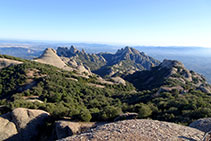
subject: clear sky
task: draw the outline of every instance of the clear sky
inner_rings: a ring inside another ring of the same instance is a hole
[[[109,43],[135,45],[152,45],[167,46],[171,45],[182,46],[196,46],[211,47],[211,0],[0,0],[0,39],[7,39],[49,40],[64,41],[92,42],[97,43]]]

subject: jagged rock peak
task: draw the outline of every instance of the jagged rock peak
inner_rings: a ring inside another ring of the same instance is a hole
[[[180,62],[176,60],[170,60],[164,59],[163,61],[159,66],[162,68],[168,68],[169,69],[175,67],[180,67],[184,68],[184,65]]]
[[[77,48],[76,50],[76,47],[72,45],[69,50],[73,53],[80,52]]]
[[[76,48],[76,47],[72,45],[70,48],[66,47],[59,47],[57,48],[57,52],[58,56],[69,57],[76,56],[78,54],[86,54],[84,50],[81,51]]]
[[[46,48],[43,54],[50,53],[55,53],[56,55],[56,50],[55,50],[51,48]]]
[[[128,46],[124,47],[126,48],[119,49],[116,53],[117,54],[123,54],[127,53],[132,54],[139,54],[141,53],[137,50]]]

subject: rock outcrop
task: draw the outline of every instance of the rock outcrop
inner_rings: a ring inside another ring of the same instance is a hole
[[[111,80],[118,84],[121,84],[125,86],[126,85],[126,81],[120,77],[116,76],[118,77],[111,77]]]
[[[71,72],[72,69],[66,65],[56,53],[56,50],[49,48],[47,48],[39,58],[34,59],[34,61],[35,61],[46,64],[52,65],[59,68],[67,70],[70,70]]]
[[[68,71],[75,71],[79,74],[92,75],[91,71],[86,67],[82,64],[81,63],[77,64],[75,61],[75,60],[67,58],[62,57],[60,58],[57,54],[56,50],[49,48],[47,48],[42,55],[38,58],[37,58],[33,60],[41,63],[42,63],[51,65]],[[70,62],[70,66],[69,64]]]
[[[155,88],[159,89],[157,93],[158,94],[161,92],[171,92],[176,90],[180,93],[185,93],[189,91],[191,89],[199,90],[205,93],[210,93],[211,91],[211,87],[208,83],[203,76],[195,72],[189,70],[185,68],[183,64],[181,62],[174,60],[164,60],[161,64],[157,66],[152,68],[151,70],[141,71],[136,72],[133,74],[126,76],[125,79],[134,84],[134,86],[140,90],[151,90]]]
[[[16,126],[12,121],[11,123],[12,118],[11,120],[11,115],[9,114],[5,114],[1,116],[0,117],[0,140],[4,140],[9,138],[17,134],[18,132],[16,128]]]
[[[204,132],[200,131],[196,129],[172,123],[164,122],[153,120],[124,120],[126,121],[121,121],[102,125],[88,132],[62,139],[59,141],[94,141],[99,140],[97,141],[112,140],[117,140],[122,141],[120,140],[141,141],[159,141],[157,140],[167,141],[172,140],[170,141],[195,140],[199,141],[203,138]]]
[[[211,118],[201,118],[203,119],[199,119],[193,122],[189,125],[190,127],[195,128],[204,132],[208,132],[211,131]]]
[[[2,58],[0,58],[0,69],[13,65],[17,65],[23,63],[23,62],[10,59]]]
[[[45,120],[49,117],[49,114],[47,112],[40,110],[35,110],[22,108],[18,108],[16,109],[15,109],[11,112],[0,116],[0,140],[20,140],[25,141],[32,140],[36,140],[36,138],[39,133],[40,132],[39,127],[45,124]]]
[[[85,131],[90,128],[94,126],[96,124],[94,123],[89,123],[75,122],[60,120],[61,121],[56,121],[55,124],[56,138],[59,139],[66,137],[71,136],[78,133]]]
[[[60,121],[56,121],[55,124],[55,128],[57,139],[60,139],[68,136],[72,136],[74,134],[78,133],[80,130],[80,124],[76,122]]]

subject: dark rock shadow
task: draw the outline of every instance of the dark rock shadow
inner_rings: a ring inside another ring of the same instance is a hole
[[[178,138],[187,139],[185,140],[192,141],[198,141],[196,140],[195,139],[183,136],[178,136]]]
[[[39,132],[43,132],[43,126],[45,126],[45,124],[49,117],[50,116],[45,113],[44,113],[40,115],[34,119],[29,122],[24,129],[20,129],[18,132],[18,134],[12,136],[5,140],[3,141],[38,141],[39,139],[38,135],[42,133]],[[17,124],[16,127],[17,129]]]

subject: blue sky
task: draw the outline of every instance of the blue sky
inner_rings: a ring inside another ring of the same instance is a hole
[[[211,0],[0,0],[0,39],[16,39],[39,40],[73,41],[80,42],[105,43],[119,44],[136,45],[183,46],[196,46],[211,47]]]

